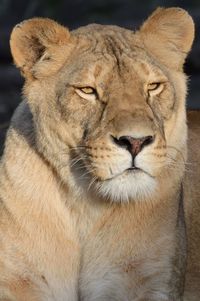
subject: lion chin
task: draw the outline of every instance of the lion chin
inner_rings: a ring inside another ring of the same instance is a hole
[[[145,172],[141,170],[128,170],[121,174],[117,175],[113,178],[102,181],[97,182],[95,188],[98,194],[100,194],[104,199],[108,199],[112,202],[128,202],[132,200],[137,201],[150,200],[155,192],[157,184],[156,183],[156,179],[151,176]]]
[[[93,169],[90,164],[86,164],[83,159],[79,158],[77,163],[72,166],[71,170],[72,176],[75,182],[74,189],[78,189],[83,194],[86,190],[89,194],[91,192],[94,196],[96,195],[105,200],[109,202],[124,203],[141,201],[145,200],[149,202],[156,194],[156,190],[159,186],[159,174],[153,174],[153,170],[148,165],[141,168],[136,166],[136,165],[132,166],[132,159],[128,154],[123,155],[123,160],[115,162],[107,167],[103,164],[99,168]],[[138,161],[140,164],[142,160],[137,158],[137,162],[137,166],[139,166]]]

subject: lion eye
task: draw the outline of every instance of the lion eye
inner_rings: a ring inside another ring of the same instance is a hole
[[[90,87],[82,87],[84,88],[80,88],[80,92],[81,91],[86,94],[95,94],[96,92],[96,90],[94,88]]]
[[[80,88],[76,88],[75,90],[78,95],[82,98],[86,100],[92,100],[92,101],[97,99],[97,92],[94,88],[90,87],[84,87]]]
[[[148,87],[147,87],[149,91],[153,91],[158,89],[161,85],[160,83],[152,83],[148,84]]]

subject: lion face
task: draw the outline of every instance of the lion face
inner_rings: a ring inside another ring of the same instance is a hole
[[[43,19],[34,19],[23,23],[20,27],[15,29],[11,38],[11,48],[17,65],[20,66],[26,77],[25,94],[30,104],[37,130],[37,144],[39,149],[56,169],[64,182],[73,183],[73,187],[82,187],[86,190],[106,199],[113,201],[122,202],[131,200],[151,198],[161,187],[161,183],[171,179],[180,179],[183,174],[186,148],[185,101],[186,88],[185,77],[182,71],[182,67],[185,57],[191,46],[193,38],[193,24],[191,19],[185,11],[178,9],[159,9],[153,14],[136,33],[122,28],[111,26],[91,25],[72,32],[70,38],[57,23],[47,20],[48,26],[52,29],[48,36],[47,25]],[[30,52],[32,56],[32,65],[27,66],[22,55],[25,50],[16,45],[21,38],[22,44],[28,45],[26,55],[31,47],[30,39],[27,43],[27,32],[35,30],[37,26],[42,28],[46,27],[45,44],[40,35],[40,49],[37,54]],[[184,22],[177,28],[176,19],[177,14]],[[186,36],[179,39],[183,31]],[[190,25],[191,31],[184,31]],[[59,40],[59,27],[62,32]],[[51,42],[54,35],[58,38]],[[30,22],[34,23],[31,28]]]
[[[75,177],[80,177],[88,182],[88,187],[96,190],[105,197],[118,201],[145,197],[149,196],[156,189],[160,176],[167,170],[167,166],[171,169],[172,165],[178,154],[174,150],[180,146],[182,152],[182,143],[179,136],[181,127],[182,131],[181,139],[186,140],[185,117],[183,113],[185,90],[181,91],[180,99],[176,99],[177,93],[173,78],[169,75],[165,69],[155,65],[142,51],[130,51],[128,55],[122,48],[119,57],[108,50],[105,57],[103,53],[104,46],[91,56],[88,62],[83,59],[81,54],[74,67],[70,65],[75,71],[69,78],[65,77],[68,87],[65,94],[61,97],[60,102],[66,105],[65,109],[66,115],[70,112],[77,130],[77,136],[71,152],[72,166],[71,170]],[[82,58],[84,62],[82,69],[83,75],[76,71],[77,65],[81,65]],[[177,110],[183,111],[179,121]],[[113,43],[115,43],[114,37],[117,32],[113,34]],[[171,125],[174,118],[174,126]]]

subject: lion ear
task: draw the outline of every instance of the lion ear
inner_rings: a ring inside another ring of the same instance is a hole
[[[15,63],[17,67],[19,67],[22,73],[26,78],[31,76],[36,78],[49,75],[58,70],[66,58],[66,51],[64,51],[68,44],[69,39],[70,35],[68,29],[60,25],[54,21],[49,19],[43,18],[32,18],[34,19],[27,20],[15,26],[11,34],[10,42],[11,52]]]
[[[182,69],[185,59],[187,55],[191,48],[194,37],[194,23],[191,17],[184,9],[178,8],[158,8],[153,13],[144,23],[141,28],[139,32],[142,38],[144,45],[150,52],[154,56],[164,64],[175,69]]]

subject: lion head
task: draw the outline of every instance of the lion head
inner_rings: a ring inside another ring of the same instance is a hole
[[[11,49],[15,63],[20,69],[25,78],[24,94],[33,116],[35,144],[40,153],[56,171],[62,181],[75,191],[86,191],[101,198],[118,202],[151,198],[160,190],[164,190],[169,182],[171,186],[181,181],[184,171],[184,164],[186,157],[186,146],[187,132],[185,112],[186,78],[183,72],[183,65],[187,54],[191,47],[194,35],[194,27],[192,19],[182,8],[158,8],[136,32],[115,26],[89,25],[71,32],[52,20],[36,18],[22,22],[14,28],[11,37]]]

